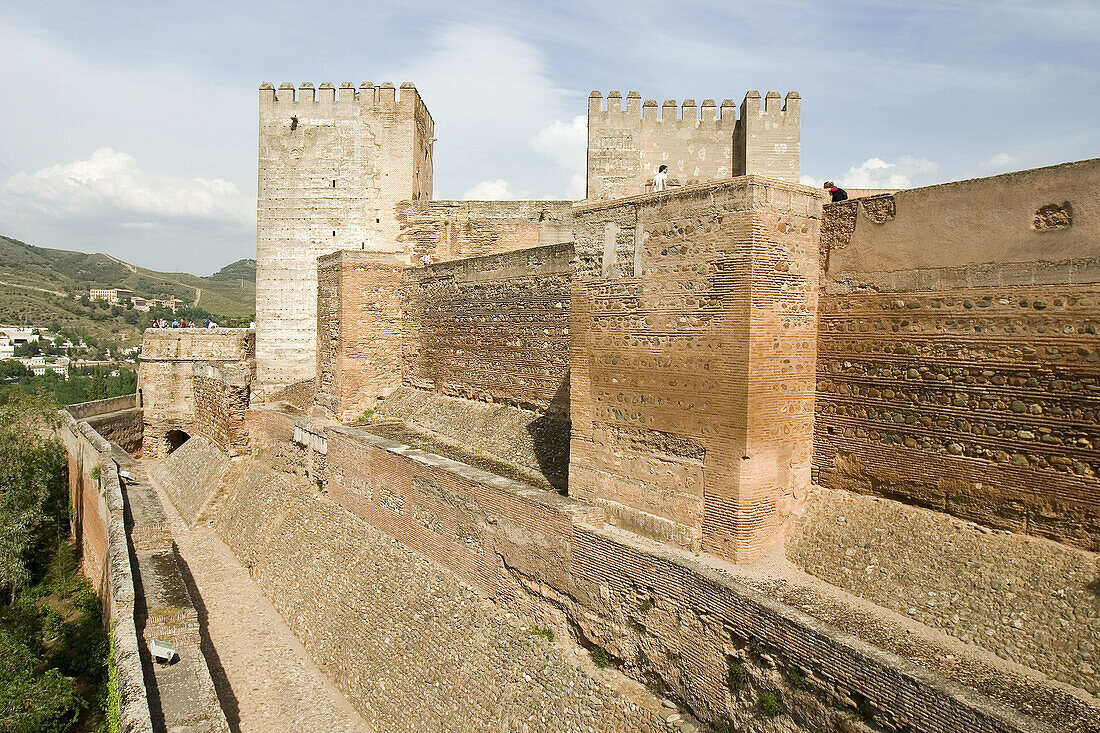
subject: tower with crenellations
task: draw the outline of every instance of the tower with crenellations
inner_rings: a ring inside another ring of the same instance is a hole
[[[434,125],[430,114],[413,84],[363,84],[357,89],[347,81],[337,88],[332,84],[281,84],[277,90],[267,82],[259,89],[259,158],[257,230],[257,312],[256,343],[258,396],[315,376],[317,327],[317,257],[342,249],[403,254],[395,212],[397,202],[432,198],[432,149]]]
[[[797,92],[789,92],[783,100],[777,91],[768,92],[762,107],[759,91],[748,91],[739,109],[730,98],[717,105],[713,99],[705,99],[698,107],[694,99],[685,99],[681,105],[669,98],[659,108],[655,99],[643,101],[637,91],[627,93],[625,108],[621,94],[612,90],[605,99],[595,90],[589,96],[588,123],[587,200],[605,200],[646,193],[660,164],[668,165],[670,179],[681,186],[752,174],[798,183],[800,159],[800,98]]]

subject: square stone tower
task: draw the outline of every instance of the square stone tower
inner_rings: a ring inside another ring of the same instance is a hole
[[[797,183],[800,175],[800,98],[797,92],[789,92],[784,99],[776,91],[768,92],[763,105],[758,91],[748,91],[739,109],[727,98],[718,107],[713,99],[705,99],[699,107],[693,99],[686,99],[680,107],[675,100],[665,100],[660,109],[653,98],[643,102],[638,92],[628,92],[625,108],[620,92],[610,91],[605,104],[600,92],[590,93],[588,116],[587,200],[606,200],[646,193],[659,165],[668,165],[670,179],[680,185],[690,185],[752,174]]]
[[[402,83],[399,94],[393,84],[353,86],[345,81],[338,90],[330,83],[280,86],[277,92],[271,84],[262,84],[259,94],[259,155],[258,180],[256,326],[257,398],[315,375],[317,346],[317,257],[342,249],[402,254],[394,208],[398,201],[428,199],[432,197],[432,147],[435,123],[412,83]]]

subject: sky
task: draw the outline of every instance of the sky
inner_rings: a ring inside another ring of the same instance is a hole
[[[913,187],[1100,156],[1100,3],[1095,0],[925,0],[921,2],[782,0],[772,2],[543,0],[288,2],[284,0],[96,2],[0,0],[0,233],[41,246],[109,254],[151,268],[208,274],[237,259],[254,256],[257,165],[257,87],[263,82],[414,82],[435,118],[435,198],[582,198],[588,92],[638,90],[644,99],[741,99],[749,88],[802,94],[802,182],[818,186],[826,177],[848,187]]]

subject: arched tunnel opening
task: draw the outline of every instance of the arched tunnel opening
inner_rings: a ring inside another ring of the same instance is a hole
[[[170,454],[184,444],[191,436],[182,430],[174,429],[167,432],[165,438],[167,446],[167,454]]]

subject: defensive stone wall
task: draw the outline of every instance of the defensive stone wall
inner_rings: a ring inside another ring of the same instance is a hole
[[[866,495],[817,488],[787,541],[788,556],[807,571],[839,587],[1013,661],[1095,694],[1100,693],[1100,652],[1095,635],[1100,616],[1096,585],[1100,570],[1097,555],[1045,540],[988,528],[925,509]]]
[[[412,253],[414,263],[420,263],[425,253],[437,262],[569,242],[573,239],[571,201],[440,201],[412,200],[398,203],[396,216],[400,227],[398,241],[406,251]]]
[[[118,671],[117,683],[122,731],[136,733],[152,732],[153,728],[144,678],[139,637],[135,620],[135,586],[125,527],[125,506],[116,463],[111,458],[111,445],[85,422],[78,422],[68,411],[60,411],[62,424],[56,433],[66,447],[73,532],[80,550],[82,572],[90,578],[103,603],[105,619],[109,619],[113,632],[111,653]],[[80,415],[98,411],[104,405],[86,404],[73,406]]]
[[[447,571],[430,564],[308,486],[252,462],[224,510],[218,528],[318,664],[376,729],[397,731],[576,730],[658,733],[677,729],[666,720],[672,712],[639,685],[619,676],[596,672],[591,663],[524,630],[517,621],[479,597]]]
[[[577,208],[576,243],[579,264],[572,290],[570,495],[605,506],[614,523],[660,540],[738,560],[755,558],[776,542],[781,517],[809,488],[812,447],[816,311],[820,268],[817,249],[822,193],[802,186],[750,176],[718,184],[708,184],[604,204],[588,203]]]
[[[114,412],[119,412],[141,407],[140,401],[137,393],[70,405],[64,409],[76,420],[81,420]]]
[[[401,84],[400,96],[392,84],[353,86],[345,81],[338,90],[331,84],[302,84],[297,91],[289,84],[261,86],[259,105],[259,172],[257,234],[257,338],[258,378],[265,392],[315,376],[316,359],[317,257],[341,249],[401,252],[395,206],[401,200],[431,199],[434,122],[412,83]]]
[[[573,247],[569,243],[417,267],[404,272],[405,318],[404,350],[402,363],[403,381],[409,385],[445,394],[545,411],[561,416],[568,415],[570,281],[572,274]]]
[[[740,118],[733,100],[724,100],[719,107],[712,99],[704,100],[699,108],[693,99],[684,100],[679,110],[675,100],[665,100],[659,111],[656,99],[643,102],[637,91],[628,92],[625,109],[620,92],[609,92],[605,105],[601,93],[593,91],[589,98],[588,123],[587,200],[604,200],[632,196],[652,190],[652,178],[661,164],[667,165],[671,185],[688,185],[752,174],[798,183],[800,167],[800,98],[796,92],[789,92],[783,101],[777,92],[768,92],[763,109],[757,91],[748,91],[741,105]]]
[[[126,451],[132,454],[139,454],[142,448],[143,416],[138,393],[71,405],[65,410],[77,420],[86,420],[93,429],[108,441],[117,443]]]
[[[826,293],[821,304],[814,464],[817,481],[827,487],[875,494],[938,510],[988,526],[1045,536],[1096,552],[1100,545],[1100,308],[1100,159],[826,205],[822,241]]]
[[[226,441],[227,446],[239,442],[236,425],[242,391],[246,392],[254,364],[254,333],[248,329],[148,329],[144,331],[138,376],[138,392],[144,412],[143,455],[154,458],[166,456],[171,447],[167,438],[170,431],[177,430],[189,436],[202,429],[213,439]],[[199,370],[198,379],[203,413],[201,417],[196,399],[196,367],[211,366],[213,371]],[[214,374],[220,374],[229,381],[221,381],[226,390],[217,394],[222,389],[203,380],[218,381]]]
[[[407,716],[431,715],[456,731],[493,727],[490,709],[506,715],[529,709],[531,689],[500,684],[494,671],[503,657],[527,671],[527,655],[488,642],[450,593],[422,584],[427,576],[394,559],[409,548],[455,574],[527,623],[605,650],[620,670],[667,692],[703,721],[750,731],[774,730],[779,722],[760,711],[781,703],[784,730],[1047,731],[1059,727],[1094,731],[1100,719],[1094,705],[1069,690],[1006,670],[997,673],[1012,682],[1001,689],[962,658],[950,657],[962,678],[972,675],[1018,705],[1034,708],[1038,720],[785,604],[773,591],[748,585],[701,560],[602,525],[598,509],[346,426],[327,429],[326,496],[260,467],[245,471],[220,520],[220,529],[315,657],[357,706],[383,727],[404,730],[422,723]],[[650,729],[643,708],[623,718],[619,703],[603,698],[604,716],[596,730]],[[528,719],[531,731],[561,729],[561,712]],[[557,672],[550,658],[531,677],[535,690]],[[947,653],[933,642],[919,655],[941,661]],[[484,648],[491,646],[504,654],[484,669]],[[567,707],[584,715],[589,703],[582,698]],[[908,638],[901,643],[917,649],[931,640]],[[380,540],[377,530],[398,540],[394,546]],[[428,700],[419,696],[423,688],[435,690]],[[399,600],[386,589],[400,587]]]
[[[188,524],[194,525],[207,506],[215,497],[220,483],[230,464],[229,458],[218,445],[200,436],[195,436],[152,468],[151,479],[165,491],[180,514]]]
[[[351,419],[374,407],[378,398],[387,394],[401,383],[403,318],[402,272],[405,263],[395,256],[362,251],[343,250],[318,258],[317,385],[316,403],[340,419]]]
[[[519,408],[506,405],[446,396],[432,391],[401,387],[380,402],[370,418],[360,422],[374,433],[420,446],[463,462],[479,465],[536,485],[549,486],[561,491],[567,489],[570,436],[570,423],[566,416]]]

